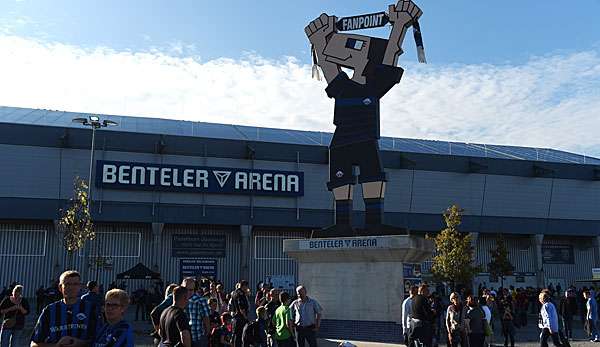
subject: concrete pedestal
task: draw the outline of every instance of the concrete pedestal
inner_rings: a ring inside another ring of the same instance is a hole
[[[298,261],[298,281],[308,289],[308,295],[319,301],[324,310],[320,337],[359,340],[389,342],[399,342],[401,335],[401,305],[404,298],[403,263],[420,263],[430,257],[434,250],[433,243],[421,237],[404,235],[400,236],[380,236],[291,240],[284,240],[284,253]]]

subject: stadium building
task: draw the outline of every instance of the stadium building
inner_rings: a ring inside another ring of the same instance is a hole
[[[0,106],[0,283],[17,281],[25,284],[27,296],[33,296],[36,287],[47,284],[67,267],[73,267],[107,285],[116,275],[141,263],[160,274],[166,282],[179,280],[182,275],[201,272],[221,279],[229,288],[241,278],[248,278],[253,286],[267,278],[280,287],[294,287],[298,266],[282,252],[282,239],[311,237],[311,231],[334,223],[333,198],[326,188],[329,133],[301,131],[109,115],[99,117],[117,122],[118,126],[96,130],[93,166],[92,211],[98,238],[70,257],[64,250],[57,220],[73,192],[73,180],[77,176],[87,179],[90,168],[91,129],[71,121],[77,113]],[[591,277],[591,267],[600,267],[600,160],[557,150],[382,137],[380,144],[388,178],[385,206],[385,223],[408,229],[412,233],[436,232],[444,227],[441,213],[452,203],[464,207],[463,231],[472,233],[478,264],[486,265],[498,234],[504,234],[515,271],[508,284],[538,286],[551,283],[565,285]],[[356,188],[354,221],[362,223],[364,208],[360,190]],[[427,263],[407,270],[415,279],[427,275]],[[499,282],[483,273],[476,280],[497,287]],[[128,288],[134,289],[142,283],[131,283]]]

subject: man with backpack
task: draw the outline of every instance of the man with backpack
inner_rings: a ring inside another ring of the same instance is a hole
[[[256,320],[251,321],[246,324],[243,330],[242,339],[243,347],[267,347],[267,332],[266,334],[267,326],[267,314],[265,306],[260,306],[256,310],[256,314],[257,316]]]

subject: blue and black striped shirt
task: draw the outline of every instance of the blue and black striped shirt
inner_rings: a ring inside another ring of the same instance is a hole
[[[58,342],[62,337],[67,336],[73,337],[84,340],[94,341],[98,331],[102,325],[102,321],[100,315],[100,311],[97,305],[90,301],[83,301],[79,299],[72,305],[67,305],[61,300],[50,304],[44,308],[37,322],[31,339],[33,342],[52,343]]]
[[[118,323],[114,325],[105,324],[98,334],[98,336],[92,345],[92,347],[133,347],[134,343],[133,330],[130,324],[123,320]]]

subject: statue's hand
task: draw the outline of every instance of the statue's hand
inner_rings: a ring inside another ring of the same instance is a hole
[[[309,23],[305,28],[305,32],[311,43],[316,45],[317,43],[321,44],[326,43],[328,37],[333,33],[337,31],[335,24],[336,22],[336,17],[328,15],[324,13],[317,18]]]
[[[423,13],[419,7],[411,0],[399,0],[397,4],[389,6],[388,17],[391,23],[395,24],[393,25],[399,24],[403,26],[408,25],[419,18]]]

